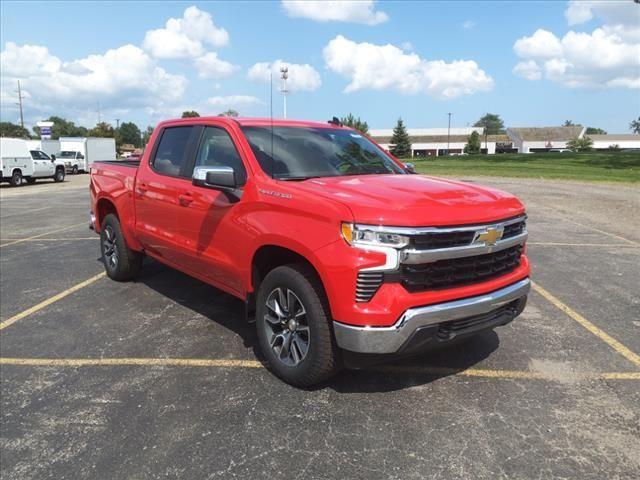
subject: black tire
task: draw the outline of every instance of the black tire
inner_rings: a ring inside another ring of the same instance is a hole
[[[9,182],[11,186],[16,187],[20,186],[22,183],[22,172],[19,170],[15,170],[12,174],[12,175]]]
[[[65,172],[64,168],[57,168],[55,173],[53,177],[54,181],[55,182],[60,183],[58,182],[63,182],[65,178]]]
[[[76,165],[74,165],[72,169],[72,173],[73,175],[77,175],[79,172],[78,166]]]
[[[136,276],[141,269],[143,257],[142,253],[133,250],[129,248],[123,235],[118,217],[113,214],[108,214],[105,218],[102,223],[100,235],[100,241],[102,258],[107,275],[112,279],[116,281],[125,281],[130,280]]]
[[[26,178],[27,183],[30,184],[35,184],[36,182],[36,178],[30,177],[28,178]]]
[[[267,367],[288,384],[300,387],[308,387],[319,383],[334,375],[340,368],[339,352],[334,338],[328,304],[322,285],[315,272],[306,265],[297,264],[277,267],[266,275],[259,287],[256,302],[256,325],[260,348],[266,359]],[[302,307],[298,312],[306,312],[299,322],[301,327],[306,327],[307,348],[301,359],[302,350],[294,345],[296,340],[304,342],[304,334],[289,328],[296,312],[294,307],[286,322],[275,322],[274,310],[267,307],[267,300],[279,290],[289,292],[293,292]],[[295,354],[288,360],[295,362],[294,356],[298,357],[296,364],[287,363],[282,358],[284,338],[281,342],[270,343],[280,334],[274,333],[274,328],[283,328],[280,333],[292,335],[293,340],[289,340],[290,350]],[[267,320],[268,315],[272,321]]]

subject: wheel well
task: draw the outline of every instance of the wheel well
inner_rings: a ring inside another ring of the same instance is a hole
[[[12,170],[12,175],[17,172],[19,172],[22,176],[22,172],[20,168],[16,168]]]
[[[57,165],[56,167],[56,171],[59,170],[64,170],[65,167],[60,165]]]
[[[98,201],[96,215],[96,222],[99,227],[102,223],[103,219],[109,214],[112,213],[118,217],[117,211],[113,203],[106,199],[102,199]]]
[[[321,286],[322,282],[320,276],[312,263],[303,256],[293,251],[283,247],[272,245],[266,245],[259,248],[254,255],[252,263],[252,280],[253,294],[247,299],[247,306],[251,312],[255,307],[255,297],[258,289],[262,281],[270,271],[280,266],[295,264],[303,264],[309,267],[313,271],[320,281]]]

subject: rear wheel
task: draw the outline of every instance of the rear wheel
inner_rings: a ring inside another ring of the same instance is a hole
[[[54,180],[54,182],[60,182],[64,181],[65,177],[65,172],[63,168],[57,168],[53,178]]]
[[[77,175],[79,172],[78,166],[76,165],[74,165],[72,169],[72,174]]]
[[[107,275],[112,279],[118,281],[125,281],[134,278],[138,273],[142,264],[143,255],[129,248],[122,233],[120,223],[116,215],[112,214],[108,214],[103,221],[100,234],[101,242],[101,251],[103,261]]]
[[[307,387],[318,383],[334,375],[339,370],[339,357],[331,326],[331,319],[323,289],[317,276],[310,268],[304,265],[289,265],[276,268],[268,273],[258,290],[256,324],[260,346],[269,367],[275,374],[286,382],[296,386]]]
[[[16,187],[21,185],[22,183],[22,174],[20,170],[17,170],[13,172],[9,182],[11,186]]]

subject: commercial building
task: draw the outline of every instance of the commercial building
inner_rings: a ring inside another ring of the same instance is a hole
[[[586,128],[581,126],[559,126],[557,127],[517,127],[507,128],[505,134],[499,135],[485,135],[482,127],[430,128],[406,129],[411,139],[413,157],[441,156],[448,154],[455,155],[463,153],[469,137],[475,130],[480,136],[482,153],[526,153],[545,152],[550,150],[567,148],[567,143],[574,138],[582,138],[585,134]],[[593,148],[597,150],[607,150],[614,147],[622,150],[640,148],[640,135],[615,134],[611,135],[588,135],[594,141]],[[393,133],[393,129],[375,129],[370,131],[370,136],[386,150],[391,150],[393,146],[391,140]]]

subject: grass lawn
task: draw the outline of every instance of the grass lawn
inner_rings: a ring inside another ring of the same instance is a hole
[[[431,159],[420,159],[416,158],[404,160],[414,163],[418,172],[432,175],[471,176],[476,175],[533,178],[582,180],[587,181],[625,182],[634,183],[640,182],[640,152],[588,152],[586,153],[559,153],[472,155],[459,157],[438,157]]]

